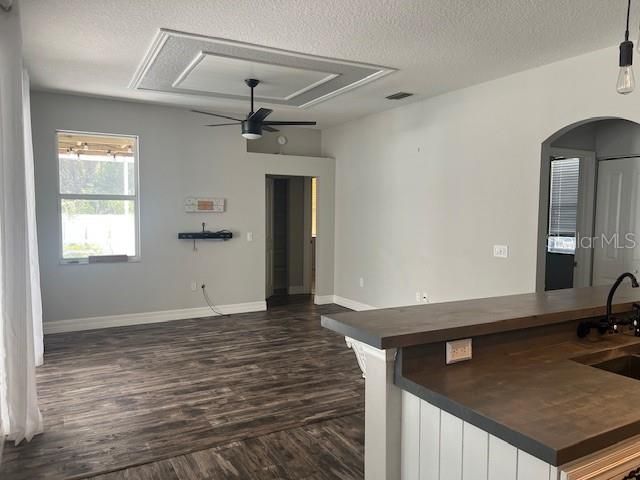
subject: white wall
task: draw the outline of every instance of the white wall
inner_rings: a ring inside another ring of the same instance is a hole
[[[292,155],[315,156],[321,156],[321,131],[317,129],[297,127],[277,127],[281,132],[275,133],[263,132],[263,136],[257,140],[247,142],[247,151],[257,153],[266,153]],[[278,136],[285,136],[288,142],[284,145],[280,145],[277,141]]]
[[[318,295],[333,294],[333,255],[334,161],[330,159],[247,153],[245,143],[238,131],[202,128],[202,119],[184,110],[150,105],[55,94],[34,93],[32,99],[33,134],[36,166],[36,196],[43,300],[45,321],[201,307],[206,307],[201,294],[190,290],[190,281],[206,282],[213,302],[222,305],[264,300],[265,280],[265,173],[319,176],[321,210],[319,221],[327,234],[322,236],[318,262]],[[56,129],[140,135],[141,262],[128,264],[62,265],[58,264],[59,232],[56,198]],[[190,195],[213,195],[227,198],[227,210],[224,214],[186,214],[183,210],[183,198]],[[177,240],[177,232],[199,230],[203,220],[209,229],[229,228],[237,236],[229,242],[199,242],[197,252],[193,252],[191,242]],[[250,230],[254,235],[254,242],[248,242],[246,235]]]
[[[618,49],[609,48],[377,114],[323,131],[323,154],[336,158],[336,225],[335,294],[374,306],[415,303],[415,291],[425,291],[435,301],[535,291],[541,143],[560,128],[588,118],[601,117],[620,117],[640,121],[640,91],[624,97],[615,93]],[[509,259],[492,257],[493,244],[509,244]],[[364,288],[359,287],[359,277],[364,277]]]

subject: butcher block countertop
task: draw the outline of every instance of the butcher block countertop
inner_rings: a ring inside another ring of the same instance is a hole
[[[478,299],[334,314],[323,316],[321,320],[323,326],[338,333],[380,349],[397,348],[462,338],[473,337],[554,324],[604,315],[607,296],[610,286],[600,286]],[[634,289],[625,284],[620,286],[614,297],[613,312],[630,311],[634,302],[640,302],[640,289]]]
[[[555,466],[559,466],[593,453],[640,434],[640,380],[592,366],[625,355],[640,355],[640,338],[628,334],[592,334],[588,339],[578,339],[574,334],[567,337],[554,332],[536,337],[504,342],[480,342],[472,360],[450,365],[445,365],[443,344],[433,348],[413,347],[401,349],[396,366],[395,382],[399,387],[456,416]]]
[[[640,373],[640,337],[636,337],[625,327],[617,334],[600,334],[594,329],[587,338],[578,338],[575,332],[580,320],[604,315],[609,286],[602,286],[434,304],[328,315],[321,318],[323,326],[379,349],[399,348],[395,363],[395,384],[437,407],[494,435],[552,465],[560,466],[640,434],[640,379],[631,378],[593,366],[611,359],[628,355],[638,358],[636,369]],[[473,338],[473,359],[446,366],[445,345],[448,340]],[[631,312],[633,302],[640,302],[640,288],[634,289],[625,284],[615,293],[613,313]]]

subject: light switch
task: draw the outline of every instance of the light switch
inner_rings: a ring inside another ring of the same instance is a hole
[[[494,257],[503,258],[508,258],[509,253],[508,246],[506,245],[494,245],[493,248],[493,255]]]
[[[253,233],[251,232],[247,232],[246,237],[247,235],[247,240],[248,242],[252,242],[253,240]]]

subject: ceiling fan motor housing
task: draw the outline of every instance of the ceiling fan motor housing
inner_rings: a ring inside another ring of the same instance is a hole
[[[258,136],[255,138],[262,136],[262,122],[259,122],[250,120],[246,120],[242,122],[242,135],[246,138],[250,138],[247,136]]]

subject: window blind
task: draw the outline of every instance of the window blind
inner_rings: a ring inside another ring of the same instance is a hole
[[[579,178],[579,158],[552,159],[551,166],[550,199],[549,220],[549,236],[576,237],[576,227],[578,200]]]

